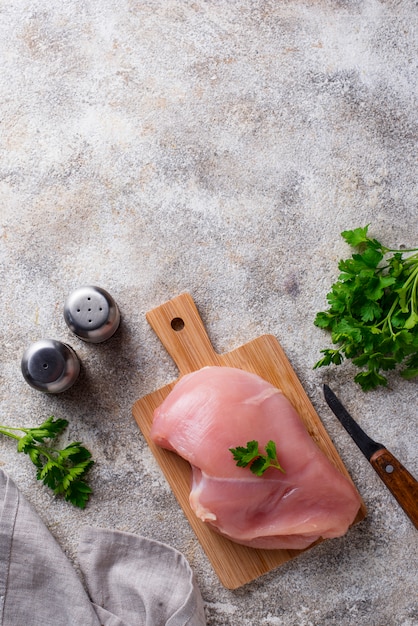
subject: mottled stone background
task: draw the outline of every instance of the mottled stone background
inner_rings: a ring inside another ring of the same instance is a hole
[[[122,529],[169,543],[187,555],[202,591],[209,626],[417,626],[416,592],[417,532],[323,402],[321,385],[327,379],[372,436],[384,442],[417,475],[417,383],[390,378],[389,387],[365,395],[353,382],[350,364],[321,371],[311,369],[330,339],[312,324],[316,312],[326,306],[325,294],[337,274],[336,261],[350,253],[339,232],[370,223],[370,232],[391,246],[418,246],[416,195],[417,87],[417,4],[411,0],[287,0],[175,0],[4,0],[0,2],[0,118],[1,422],[35,425],[50,414],[70,420],[68,438],[88,444],[96,461],[90,477],[95,493],[85,512],[56,499],[36,480],[29,460],[16,452],[14,441],[0,439],[0,460],[77,567],[76,549],[82,524]],[[217,352],[229,351],[266,332],[279,339],[367,504],[370,515],[343,538],[330,541],[235,592],[222,588],[133,420],[130,409],[136,399],[176,378],[177,370],[145,320],[145,312],[184,291],[192,293]],[[20,374],[20,358],[26,346],[42,337],[52,337],[72,344],[83,363],[78,383],[62,396],[48,396],[30,389]],[[117,299],[122,315],[122,327],[110,341],[96,346],[79,341],[67,330],[61,312],[67,293],[87,282],[104,287]]]

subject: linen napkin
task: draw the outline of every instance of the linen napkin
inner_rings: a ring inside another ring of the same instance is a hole
[[[206,626],[202,598],[187,560],[181,553],[162,543],[129,533],[87,527],[82,530],[79,548],[79,561],[83,582],[53,536],[7,474],[0,469],[0,626]]]

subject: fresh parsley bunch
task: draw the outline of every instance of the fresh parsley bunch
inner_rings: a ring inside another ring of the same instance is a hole
[[[339,261],[338,267],[341,273],[327,295],[329,307],[326,311],[317,313],[314,322],[316,326],[330,331],[332,341],[338,348],[321,350],[323,356],[313,368],[334,364],[339,365],[346,358],[352,360],[353,364],[364,369],[353,378],[365,391],[387,385],[387,379],[381,372],[393,369],[400,364],[404,367],[399,373],[407,380],[418,375],[418,248],[403,250],[389,249],[376,239],[368,238],[368,226],[340,233],[346,242],[358,251],[348,259]]]
[[[68,501],[80,508],[85,508],[92,490],[85,480],[86,473],[94,463],[88,450],[78,442],[71,443],[63,449],[59,449],[53,446],[52,441],[68,426],[68,421],[63,419],[55,419],[51,416],[39,426],[34,428],[12,427],[0,425],[0,433],[18,441],[17,451],[28,454],[31,460],[37,469],[36,477],[52,490],[57,495],[61,495]],[[24,432],[23,436],[17,435],[15,431]]]

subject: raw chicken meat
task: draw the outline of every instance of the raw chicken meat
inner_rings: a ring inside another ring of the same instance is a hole
[[[337,470],[309,436],[302,421],[286,397],[275,387],[256,375],[236,368],[212,366],[204,368],[182,377],[161,405],[155,410],[151,432],[152,440],[160,446],[176,452],[192,465],[192,482],[190,496],[191,508],[200,519],[231,540],[251,547],[273,549],[304,549],[320,538],[328,538],[342,536],[353,521],[361,504],[360,497],[350,481]],[[285,473],[270,467],[260,478],[248,469],[237,466],[229,449],[245,445],[252,440],[257,440],[263,453],[268,440],[276,442],[278,459]]]

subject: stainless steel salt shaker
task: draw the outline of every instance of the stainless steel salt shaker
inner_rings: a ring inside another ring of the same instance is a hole
[[[67,298],[64,305],[64,319],[71,331],[81,339],[87,342],[98,343],[105,341],[111,337],[116,331],[119,326],[120,320],[120,313],[117,305],[113,298],[105,289],[91,285],[87,285],[76,289]]]
[[[41,339],[28,347],[24,352],[21,363],[21,367],[22,373],[27,383],[32,387],[37,390],[49,393],[60,393],[70,388],[77,379],[80,371],[80,362],[74,350],[68,345],[56,340],[50,339]]]

